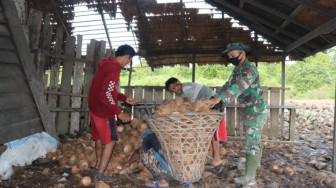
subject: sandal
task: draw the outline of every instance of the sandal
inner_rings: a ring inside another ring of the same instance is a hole
[[[224,165],[222,163],[217,165],[211,164],[212,163],[208,163],[204,166],[207,166],[206,169],[218,169],[222,167]]]
[[[183,186],[189,186],[190,184],[194,184],[196,182],[187,182],[185,183],[180,184]]]
[[[156,181],[152,181],[150,182],[146,182],[145,186],[148,187],[162,188],[169,188],[169,186],[160,186]],[[153,185],[148,185],[147,183],[151,183]]]

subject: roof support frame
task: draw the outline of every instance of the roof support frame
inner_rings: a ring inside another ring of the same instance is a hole
[[[268,12],[280,17],[285,20],[279,27],[283,29],[289,22],[291,22],[309,31],[315,29],[315,28],[305,23],[294,18],[296,16],[306,8],[302,5],[300,5],[290,14],[292,15],[288,16],[265,5],[255,1],[256,0],[245,0],[246,2],[255,6]],[[318,49],[319,47],[318,45],[307,43],[307,45],[313,48]],[[281,31],[278,29],[276,29],[275,33],[277,34]],[[330,37],[332,37],[331,35]]]
[[[274,29],[277,29],[288,36],[291,37],[296,40],[300,37],[294,33],[290,32],[287,31],[274,24],[264,20],[249,13],[225,1],[218,0],[214,0],[214,2],[224,6],[223,8],[228,8],[232,11],[236,12],[250,18],[250,20],[256,23],[262,23]],[[267,32],[264,28],[261,32],[259,28],[259,32],[266,34],[266,32],[268,33],[267,35],[273,37],[271,38],[277,39],[280,43],[284,43],[284,41],[289,41],[287,40],[274,34],[274,31],[267,29],[268,30]],[[305,53],[307,53],[311,50],[309,50],[304,47],[301,47],[297,49]],[[258,29],[261,25],[262,24],[258,24],[258,26],[253,28],[254,29]],[[248,24],[246,25],[250,25],[252,24]],[[239,19],[242,20],[244,19]]]
[[[310,0],[290,0],[293,1],[302,5],[306,6],[306,7],[318,12],[327,16],[332,17],[330,18],[334,18],[336,17],[336,13],[333,12],[328,10],[329,9],[325,9],[325,8],[314,3]]]
[[[294,42],[288,46],[287,47],[285,50],[286,53],[288,53],[292,51],[294,49],[305,43],[310,40],[322,34],[332,32],[330,31],[336,30],[336,18],[334,18],[334,19],[313,30],[304,36],[298,39]]]

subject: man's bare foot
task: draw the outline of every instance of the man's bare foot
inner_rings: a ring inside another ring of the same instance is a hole
[[[168,183],[165,179],[161,179],[157,181],[146,182],[145,185],[147,187],[169,187],[169,181]]]

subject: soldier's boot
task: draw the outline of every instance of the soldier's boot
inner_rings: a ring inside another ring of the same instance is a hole
[[[250,181],[255,179],[255,175],[258,165],[259,163],[260,165],[260,155],[255,155],[247,154],[246,157],[246,170],[245,175],[234,179],[235,182],[238,183],[246,183],[250,182]]]

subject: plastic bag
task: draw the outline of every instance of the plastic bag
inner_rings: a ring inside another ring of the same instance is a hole
[[[8,147],[6,151],[1,154],[0,159],[0,175],[2,178],[2,180],[7,180],[12,176],[13,172],[12,166],[20,166],[29,165],[35,160],[41,157],[45,157],[48,152],[56,152],[58,145],[58,141],[45,132],[37,133],[33,135],[20,139],[7,143],[6,142],[7,147]]]

